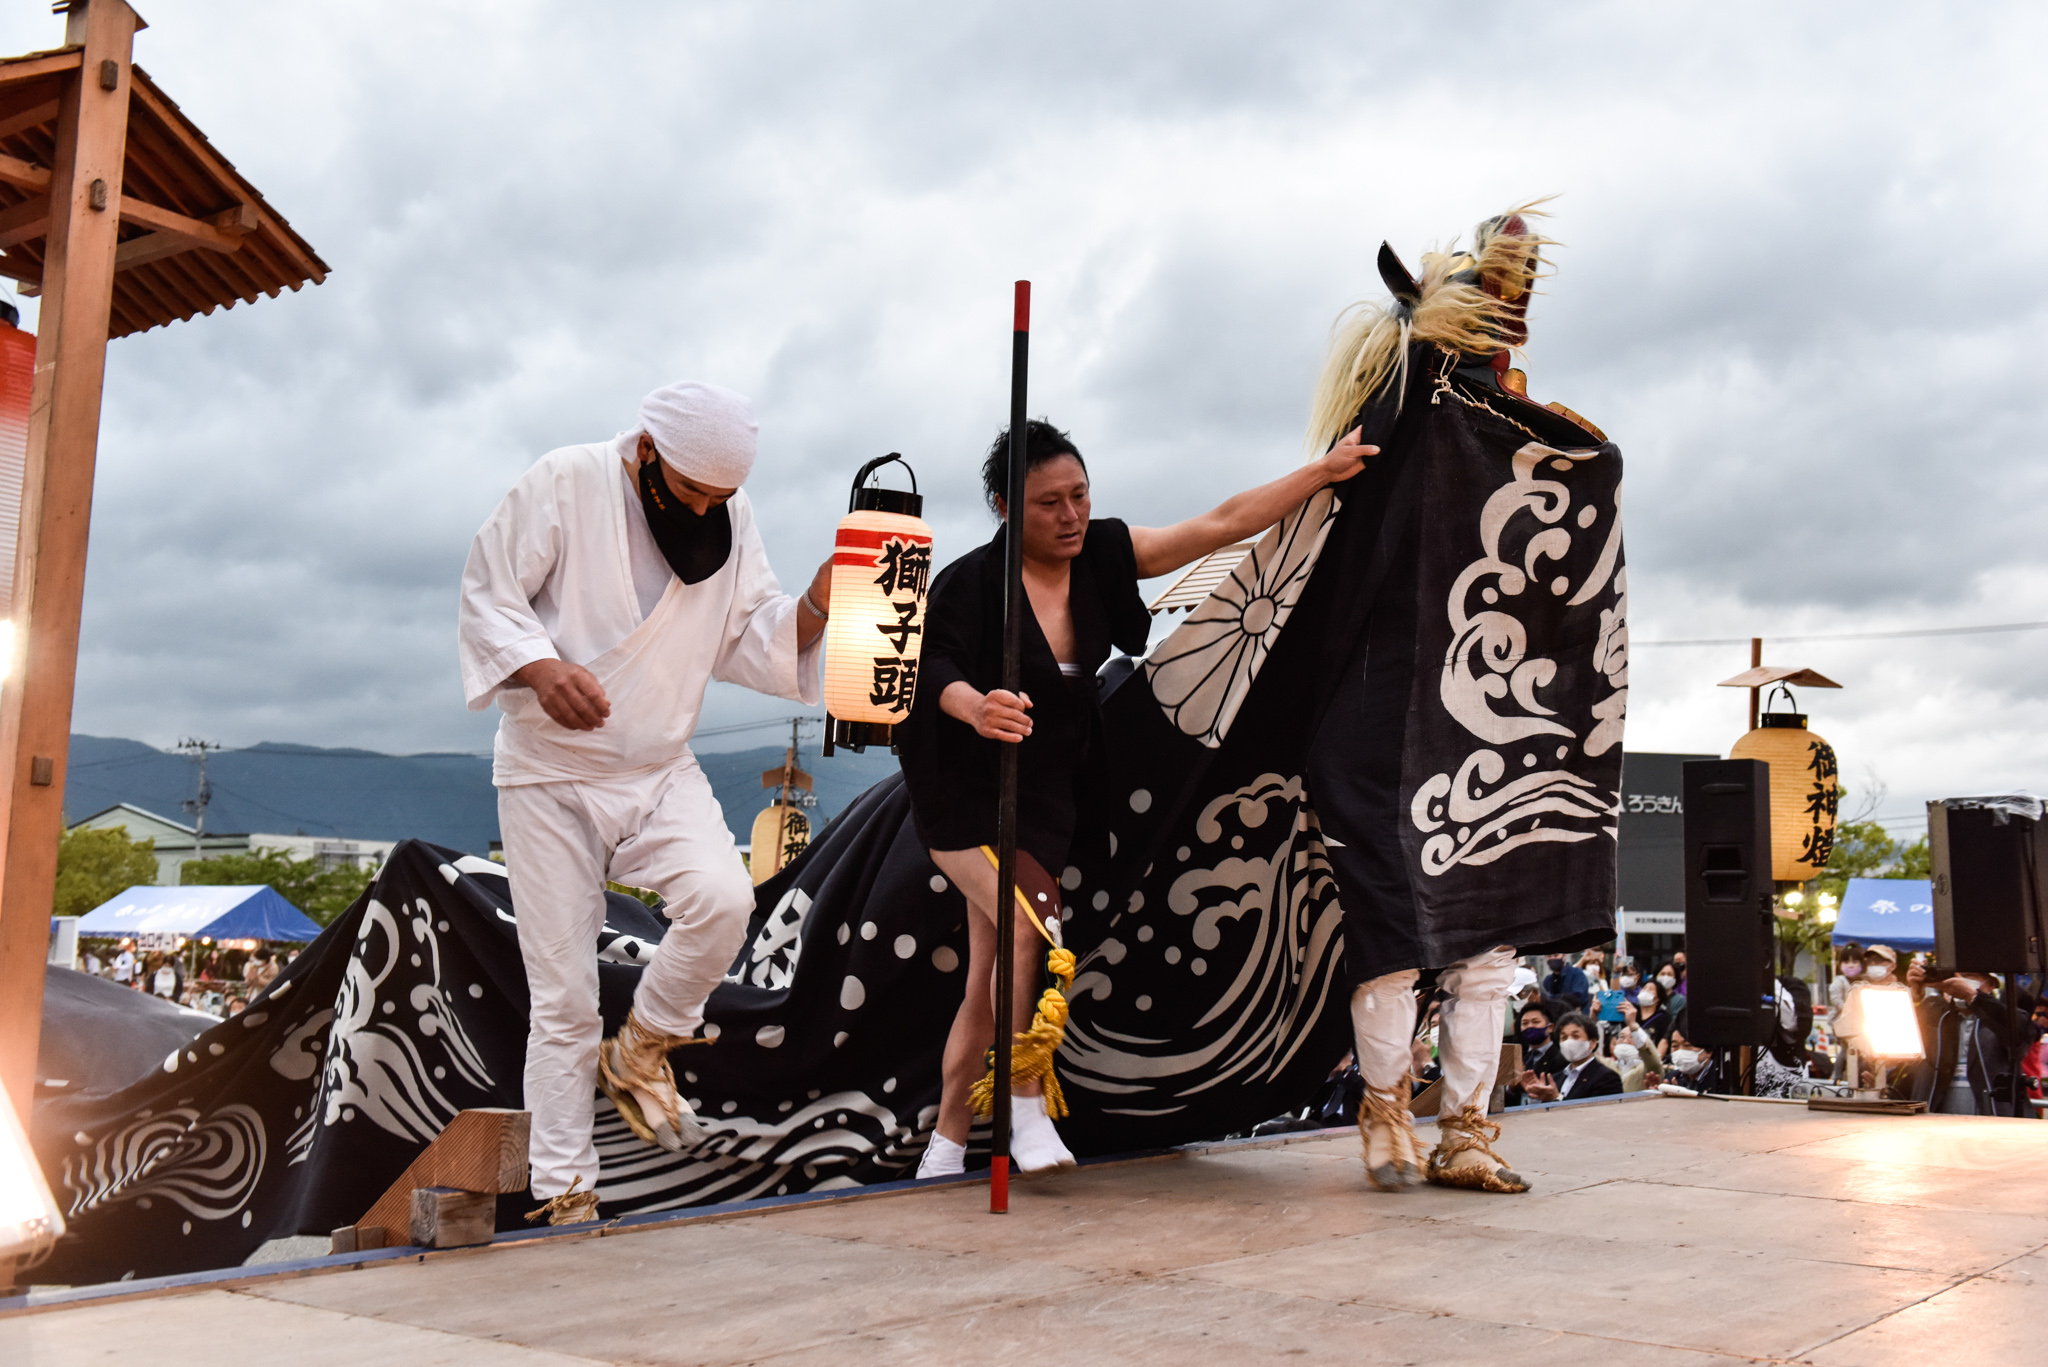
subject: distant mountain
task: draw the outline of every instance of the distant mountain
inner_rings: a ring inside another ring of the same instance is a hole
[[[465,754],[389,755],[371,751],[267,742],[211,755],[207,765],[212,794],[206,818],[213,832],[266,832],[381,840],[416,838],[482,855],[499,835],[489,757]],[[65,813],[68,824],[124,801],[187,825],[192,819],[182,804],[194,797],[197,770],[192,758],[126,739],[73,735],[66,782]],[[753,817],[768,802],[759,775],[783,762],[784,747],[774,746],[699,756],[737,840],[747,843]],[[893,755],[873,749],[863,756],[841,751],[826,761],[812,748],[799,762],[816,779],[815,829],[897,767]]]

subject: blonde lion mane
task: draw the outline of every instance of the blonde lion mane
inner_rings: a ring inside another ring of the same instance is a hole
[[[1326,452],[1347,430],[1362,408],[1390,379],[1405,389],[1409,342],[1421,339],[1449,350],[1478,354],[1520,349],[1517,309],[1527,283],[1540,275],[1541,249],[1556,242],[1532,231],[1512,236],[1496,229],[1518,215],[1526,219],[1548,216],[1539,208],[1550,196],[1519,204],[1477,228],[1472,251],[1427,252],[1421,257],[1420,300],[1405,321],[1390,304],[1362,300],[1346,308],[1333,324],[1329,349],[1313,398],[1308,440],[1312,453]],[[1453,283],[1451,277],[1476,267],[1481,284]],[[1495,283],[1506,297],[1497,299],[1481,286]]]

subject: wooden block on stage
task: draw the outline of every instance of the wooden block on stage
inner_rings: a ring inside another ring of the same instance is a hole
[[[1410,1098],[1410,1115],[1424,1118],[1436,1115],[1440,1106],[1443,1087],[1441,1077],[1427,1084],[1423,1090]]]
[[[380,1227],[359,1227],[351,1225],[332,1230],[330,1237],[330,1255],[368,1251],[385,1247],[385,1231]]]
[[[443,1187],[479,1194],[513,1193],[525,1190],[530,1179],[526,1165],[531,1113],[521,1110],[481,1108],[461,1111],[356,1224],[358,1249],[399,1245],[411,1241],[412,1193],[420,1188]],[[371,1244],[362,1241],[374,1229],[382,1242]]]
[[[496,1198],[493,1194],[436,1186],[416,1189],[410,1195],[409,1237],[411,1244],[421,1247],[447,1248],[489,1243],[495,1231]]]

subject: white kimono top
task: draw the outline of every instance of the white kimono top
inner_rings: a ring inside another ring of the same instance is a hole
[[[802,652],[797,645],[797,599],[782,593],[769,564],[744,490],[731,497],[732,552],[717,574],[691,586],[672,575],[658,602],[644,617],[635,588],[628,518],[640,516],[637,490],[620,452],[631,452],[630,434],[615,441],[561,448],[542,457],[516,484],[476,535],[463,575],[457,640],[467,706],[479,712],[496,700],[503,713],[493,750],[496,786],[631,777],[663,768],[684,757],[712,678],[813,705],[821,701],[817,668],[824,632]],[[594,731],[573,731],[549,720],[533,691],[506,682],[519,668],[550,657],[591,669],[612,705],[607,721]]]

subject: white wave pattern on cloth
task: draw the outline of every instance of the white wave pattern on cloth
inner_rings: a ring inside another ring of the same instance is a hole
[[[795,976],[802,949],[801,934],[805,918],[811,906],[811,898],[802,889],[792,886],[777,903],[749,948],[743,965],[727,976],[727,981],[748,983],[756,987],[779,991],[788,990]]]
[[[1156,1116],[1186,1110],[1187,1099],[1215,1087],[1256,1083],[1278,1076],[1313,1030],[1333,989],[1342,914],[1314,813],[1306,804],[1301,778],[1270,773],[1203,806],[1194,829],[1205,850],[1185,852],[1190,867],[1171,880],[1163,915],[1148,915],[1142,894],[1112,923],[1137,922],[1126,935],[1155,953],[1163,948],[1169,963],[1198,963],[1186,992],[1197,993],[1209,983],[1200,955],[1222,947],[1226,925],[1249,929],[1249,943],[1229,956],[1238,972],[1212,988],[1213,996],[1186,1036],[1172,1040],[1131,1036],[1073,1018],[1059,1058],[1064,1085],[1123,1099],[1126,1105],[1104,1107],[1105,1113]],[[1075,991],[1106,999],[1115,993],[1117,968],[1132,951],[1124,938],[1109,937],[1080,961]]]
[[[841,1091],[809,1099],[771,1121],[740,1114],[699,1116],[710,1133],[702,1145],[677,1156],[635,1138],[608,1101],[600,1101],[594,1132],[600,1163],[598,1190],[607,1208],[639,1212],[734,1201],[863,1184],[835,1168],[875,1167],[905,1173],[916,1164],[937,1116],[933,1105],[907,1120],[861,1091]]]
[[[429,1143],[460,1109],[433,1083],[433,1067],[450,1070],[478,1091],[491,1087],[492,1079],[450,1005],[429,903],[419,899],[418,914],[404,917],[428,980],[415,983],[402,1002],[384,987],[406,952],[400,917],[373,897],[366,908],[342,987],[338,993],[322,1081],[323,1122],[329,1126],[363,1116],[395,1135]],[[412,1014],[412,1034],[385,1019],[408,1007]],[[440,1062],[430,1066],[422,1056],[422,1047],[435,1047]]]
[[[1569,474],[1574,466],[1603,455],[1600,449],[1564,451],[1531,441],[1514,453],[1511,478],[1490,496],[1481,511],[1479,533],[1484,554],[1459,573],[1446,604],[1453,639],[1443,664],[1438,696],[1449,714],[1486,746],[1505,746],[1550,737],[1564,738],[1556,757],[1562,760],[1576,744],[1591,757],[1619,745],[1626,711],[1627,643],[1625,571],[1618,570],[1621,546],[1620,489],[1617,484],[1607,537],[1584,580],[1575,587],[1563,573],[1544,578],[1542,561],[1562,563],[1573,548],[1572,493],[1568,483],[1541,472]],[[1484,865],[1527,845],[1614,837],[1618,794],[1600,789],[1564,768],[1525,772],[1503,784],[1509,762],[1493,748],[1469,752],[1453,774],[1441,772],[1420,783],[1409,809],[1416,830],[1433,835],[1422,847],[1421,870],[1432,878],[1461,865]],[[1526,627],[1507,607],[1534,586],[1578,606],[1613,588],[1616,602],[1602,611],[1593,662],[1613,690],[1590,708],[1593,721],[1583,738],[1539,696],[1559,673],[1554,659],[1530,654]],[[1519,564],[1503,556],[1502,540],[1525,515],[1541,525],[1523,543]],[[1598,519],[1598,509],[1588,503],[1575,521],[1587,528]]]
[[[232,1104],[203,1118],[197,1109],[181,1107],[145,1116],[96,1141],[88,1152],[65,1157],[62,1182],[71,1195],[67,1219],[115,1202],[169,1200],[200,1220],[224,1220],[242,1212],[262,1176],[268,1149],[262,1117],[247,1105]]]
[[[1175,727],[1210,748],[1220,747],[1239,709],[1310,578],[1337,512],[1336,491],[1326,487],[1305,501],[1263,537],[1238,566],[1183,623],[1150,652],[1145,667],[1153,694]]]

